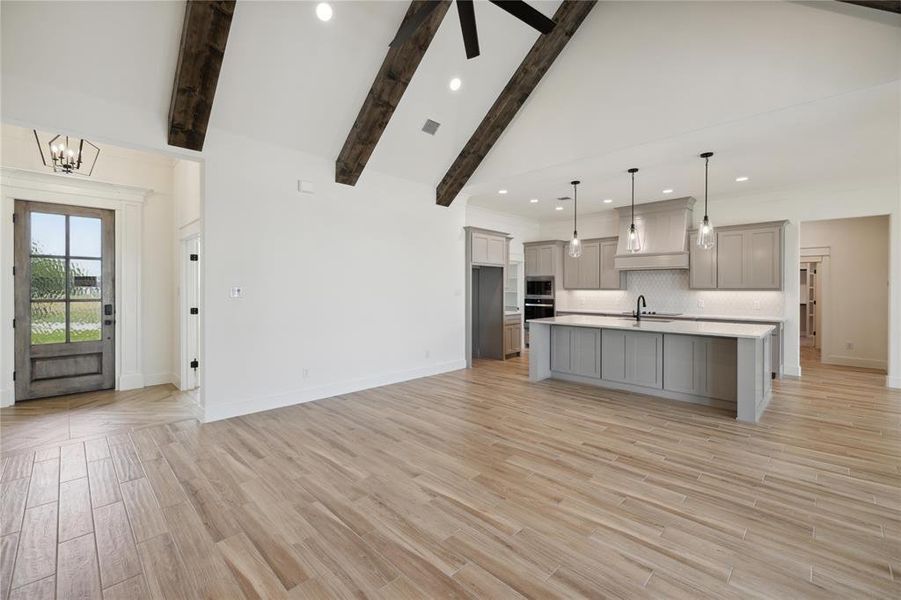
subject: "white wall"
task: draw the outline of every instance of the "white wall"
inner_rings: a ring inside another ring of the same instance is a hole
[[[801,248],[829,247],[829,279],[821,278],[822,289],[816,306],[821,311],[822,361],[826,363],[885,369],[887,364],[888,320],[889,221],[886,216],[816,221],[806,221],[801,224]]]
[[[141,267],[142,285],[142,356],[144,383],[148,385],[171,382],[173,373],[174,308],[170,299],[175,295],[173,263],[174,234],[173,229],[174,213],[172,192],[174,160],[158,155],[119,148],[103,144],[91,180],[148,188],[154,190],[144,203],[142,244],[143,262]],[[31,130],[4,124],[0,130],[0,163],[5,167],[45,171]]]
[[[205,367],[201,384],[207,421],[248,413],[459,368],[464,366],[464,205],[436,206],[433,188],[384,176],[367,168],[356,187],[334,184],[334,162],[211,129],[206,139],[203,200],[204,246]],[[314,194],[298,193],[298,179],[314,182]],[[245,297],[230,299],[229,289],[240,285]]]
[[[781,220],[789,220],[785,233],[784,271],[790,275],[785,278],[781,315],[785,320],[785,370],[788,375],[800,375],[799,346],[799,279],[796,275],[800,260],[800,245],[799,224],[806,220],[891,215],[892,227],[890,242],[893,247],[901,246],[901,232],[896,224],[901,218],[901,204],[899,200],[899,180],[894,178],[880,181],[824,181],[815,186],[792,189],[773,190],[751,196],[735,196],[711,201],[709,213],[715,226]],[[765,306],[778,304],[759,292],[716,292],[691,292],[687,290],[687,279],[673,282],[680,295],[689,298],[680,312],[739,314],[763,315]],[[631,274],[628,295],[621,292],[564,292],[559,301],[561,306],[578,307],[587,294],[593,304],[586,303],[587,307],[607,308],[605,299],[614,299],[610,303],[618,307],[623,303],[634,303],[636,296],[644,291],[633,282],[644,281]],[[616,235],[616,219],[612,210],[580,218],[580,235],[586,238]],[[901,370],[901,336],[892,333],[889,342],[889,381],[901,383]],[[569,220],[541,222],[540,232],[543,239],[566,239],[572,234]],[[896,288],[901,284],[901,261],[891,263],[890,279]],[[901,303],[892,302],[889,309],[891,323],[901,321]],[[701,298],[705,299],[705,309],[699,309],[695,303]],[[754,300],[761,300],[761,311],[754,310]],[[747,313],[749,303],[753,312]]]

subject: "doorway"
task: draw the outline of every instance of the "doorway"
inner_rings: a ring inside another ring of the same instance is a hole
[[[17,401],[112,388],[115,384],[115,245],[115,216],[112,210],[17,200],[14,207],[14,262],[15,392]]]
[[[181,246],[181,262],[183,271],[181,300],[180,304],[182,337],[181,342],[181,364],[180,389],[184,391],[195,390],[199,387],[199,372],[200,308],[199,304],[200,294],[200,235],[194,235],[183,240]]]

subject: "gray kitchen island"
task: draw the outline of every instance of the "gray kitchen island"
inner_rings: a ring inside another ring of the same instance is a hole
[[[766,408],[772,389],[770,347],[771,325],[662,320],[658,319],[572,315],[552,318],[530,320],[529,379],[534,382],[552,378],[661,397],[666,399],[704,404],[733,409],[738,420],[756,423]]]

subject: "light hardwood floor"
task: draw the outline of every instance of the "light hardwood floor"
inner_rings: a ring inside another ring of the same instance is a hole
[[[550,381],[528,384],[526,359],[481,363],[475,368],[202,426],[187,416],[170,387],[129,394],[131,425],[120,414],[106,436],[99,420],[90,429],[45,436],[65,412],[69,425],[91,406],[19,407],[2,411],[2,559],[0,565],[3,598],[285,598],[355,597],[394,598],[646,597],[899,598],[901,583],[901,394],[884,389],[882,374],[805,363],[805,378],[777,382],[775,396],[760,425],[739,424],[719,410]]]

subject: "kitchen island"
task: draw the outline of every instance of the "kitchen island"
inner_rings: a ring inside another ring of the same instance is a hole
[[[646,394],[674,400],[717,406],[733,410],[739,421],[757,422],[770,399],[772,384],[770,365],[770,337],[773,325],[686,321],[643,318],[640,322],[630,317],[611,317],[572,315],[530,321],[529,377],[532,382],[554,378],[597,386]]]

